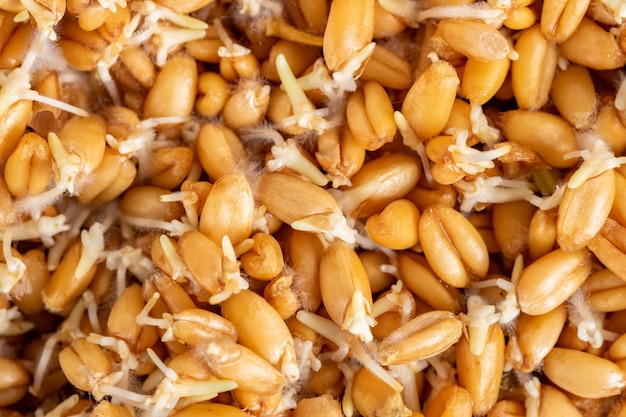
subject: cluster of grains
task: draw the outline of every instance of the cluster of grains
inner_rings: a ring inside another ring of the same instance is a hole
[[[0,417],[151,417],[242,416],[319,417],[626,416],[626,155],[626,5],[613,0],[0,0]]]

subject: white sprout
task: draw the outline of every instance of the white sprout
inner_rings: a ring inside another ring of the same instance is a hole
[[[530,375],[523,374],[523,376],[516,372],[516,376],[521,379],[522,385],[524,389],[526,417],[538,417],[539,413],[540,403],[540,398],[541,384],[538,378],[534,376],[531,379]]]
[[[26,333],[34,328],[34,323],[25,320],[22,314],[17,306],[14,306],[8,309],[0,309],[0,336],[4,337],[9,336],[14,336]]]
[[[579,157],[583,157],[583,162],[570,178],[567,184],[567,188],[576,188],[582,185],[585,181],[602,173],[610,169],[617,168],[622,164],[626,162],[626,157],[615,157],[613,153],[609,150],[606,144],[600,139],[595,139],[591,150],[586,149],[579,151],[569,152],[562,157],[565,159],[570,159]]]
[[[149,411],[152,417],[166,417],[176,405],[180,399],[185,398],[193,403],[207,401],[217,396],[218,393],[230,391],[237,388],[237,383],[229,380],[211,380],[201,381],[190,379],[183,379],[172,369],[166,366],[151,348],[147,348],[147,353],[157,367],[165,376],[152,396],[145,396],[149,399],[144,403]]]
[[[48,137],[48,142],[51,154],[55,162],[56,186],[59,193],[67,191],[71,194],[74,194],[77,178],[81,171],[83,161],[79,155],[71,153],[65,148],[57,135],[53,132],[49,132]]]
[[[605,340],[613,341],[620,335],[603,329],[604,314],[594,310],[588,305],[584,291],[579,288],[567,301],[568,316],[570,323],[577,328],[577,335],[578,339],[584,342],[588,342],[593,348],[600,348]]]
[[[396,391],[402,391],[402,385],[391,376],[367,351],[364,344],[352,334],[343,330],[336,324],[330,320],[304,310],[300,310],[296,315],[297,320],[318,333],[338,346],[338,350],[332,354],[331,359],[339,362],[343,360],[349,352],[365,367]]]
[[[353,212],[377,192],[381,185],[380,181],[376,179],[360,185],[342,190],[336,189],[331,189],[327,190],[337,201],[343,212],[346,216],[351,217]]]
[[[28,389],[33,395],[38,396],[41,390],[46,372],[57,344],[62,342],[65,343],[70,343],[76,339],[85,336],[80,329],[80,323],[83,316],[88,307],[85,300],[82,296],[76,302],[70,313],[57,329],[46,341],[38,359],[33,376],[33,383]]]
[[[399,18],[408,26],[414,28],[420,27],[419,26],[417,18],[420,8],[420,1],[404,0],[379,0],[380,6],[388,12]]]
[[[137,278],[142,282],[146,279],[150,271],[154,269],[154,265],[150,258],[146,257],[140,248],[135,248],[131,246],[125,246],[120,249],[106,252],[106,269],[116,271],[116,293],[118,297],[120,296],[126,286],[126,276],[128,269]]]
[[[549,210],[558,207],[562,199],[565,189],[565,185],[557,185],[555,191],[549,196],[545,197],[541,197],[534,195],[530,196],[526,200],[541,210]]]
[[[497,129],[489,125],[488,121],[483,111],[483,107],[480,104],[470,103],[470,112],[469,112],[471,128],[473,134],[478,137],[485,143],[492,147],[501,136],[501,132]]]
[[[37,218],[31,218],[25,222],[14,225],[11,229],[11,239],[14,241],[18,241],[39,239],[47,246],[51,246],[55,243],[53,237],[58,234],[69,230],[71,226],[67,224],[65,215],[61,214],[53,217],[47,216],[41,216]],[[0,235],[0,240],[4,240],[4,236]]]
[[[354,377],[357,371],[356,366],[348,362],[341,362],[337,364],[337,368],[342,372],[344,379],[344,391],[341,405],[343,413],[346,417],[352,417],[354,413],[354,405],[352,396],[353,386]]]
[[[95,333],[90,333],[86,340],[91,343],[108,349],[116,353],[121,360],[121,371],[123,372],[123,376],[118,383],[117,385],[127,389],[129,384],[130,371],[136,369],[139,365],[139,361],[136,355],[131,350],[127,343],[122,339],[110,336],[105,336]]]
[[[283,119],[278,127],[284,127],[293,125],[297,125],[305,129],[314,130],[320,134],[332,126],[325,118],[328,114],[328,109],[316,109],[311,103],[298,83],[284,55],[280,53],[276,58],[276,68],[283,87],[287,93],[293,112],[293,116]]]
[[[417,22],[421,22],[428,19],[463,19],[480,20],[497,28],[499,28],[507,17],[507,11],[499,8],[491,8],[487,2],[479,2],[468,5],[443,6],[430,8],[419,12],[416,17]]]
[[[266,165],[270,171],[275,171],[284,167],[289,168],[307,177],[310,181],[319,186],[325,186],[328,182],[328,178],[309,160],[303,156],[298,147],[296,141],[290,138],[281,143],[277,143],[271,147],[271,152],[274,159],[268,161]]]
[[[190,225],[196,228],[198,227],[199,222],[198,205],[199,197],[196,192],[187,190],[189,191],[177,191],[170,194],[164,194],[159,197],[159,202],[181,202],[185,211],[186,218]]]
[[[126,8],[127,4],[126,0],[97,0],[98,4],[103,8],[108,10],[113,13],[117,13],[117,7]]]
[[[356,53],[345,63],[341,70],[332,73],[332,77],[338,90],[342,92],[346,91],[349,92],[355,91],[357,87],[356,81],[360,76],[359,72],[364,65],[369,59],[373,53],[376,46],[376,42],[371,42]]]
[[[474,289],[482,289],[492,287],[497,287],[506,293],[505,297],[499,302],[495,306],[499,314],[500,314],[499,323],[503,325],[510,323],[518,317],[520,313],[520,307],[517,299],[516,290],[517,282],[522,271],[523,267],[523,259],[522,255],[518,255],[515,260],[510,281],[500,278],[479,281],[472,283],[471,288]]]
[[[210,304],[218,304],[226,300],[232,295],[249,288],[249,283],[241,276],[240,267],[240,263],[236,257],[235,251],[229,237],[226,234],[222,239],[222,247],[223,257],[222,261],[223,277],[222,276],[223,289],[217,294],[212,295],[209,299]]]
[[[370,342],[374,339],[370,328],[376,325],[376,321],[372,315],[370,302],[368,302],[361,291],[355,291],[353,294],[351,299],[347,306],[343,323],[342,328],[355,335],[365,342]]]
[[[394,120],[403,139],[403,143],[407,146],[415,150],[420,158],[426,179],[429,185],[434,185],[434,181],[432,175],[430,167],[430,161],[425,150],[424,142],[419,139],[414,131],[411,127],[403,114],[398,111],[394,111]]]
[[[504,144],[498,148],[487,151],[483,151],[467,146],[467,140],[469,137],[469,132],[465,129],[454,132],[455,144],[449,146],[448,150],[451,154],[452,159],[457,167],[467,174],[474,175],[481,173],[488,169],[495,167],[493,160],[507,154],[513,148],[508,144]]]
[[[491,325],[498,323],[500,319],[500,315],[497,311],[495,306],[487,303],[480,295],[471,295],[467,301],[467,313],[465,317],[465,322],[468,328],[468,336],[471,352],[475,355],[480,355],[486,346],[487,336]]]
[[[230,38],[219,19],[215,19],[213,22],[214,28],[218,36],[222,42],[225,46],[220,47],[217,53],[220,58],[227,58],[242,57],[250,54],[251,50],[241,45],[234,43]]]
[[[49,247],[47,261],[49,271],[55,270],[66,250],[73,241],[73,239],[81,233],[81,227],[91,213],[91,209],[82,205],[72,203],[65,211],[65,216],[61,219],[64,223],[58,225],[66,230],[59,233]],[[65,223],[66,219],[72,219],[68,229]],[[42,241],[46,244],[45,240]]]
[[[391,290],[383,297],[381,297],[374,302],[372,309],[372,317],[375,318],[386,312],[399,310],[401,316],[400,323],[401,325],[407,323],[411,318],[412,311],[415,306],[415,301],[407,291],[403,291],[403,282],[399,280],[391,286]]]
[[[39,408],[35,409],[35,417],[63,417],[67,416],[70,411],[78,404],[79,398],[78,394],[74,394],[69,397],[57,405],[49,412],[45,413],[43,409]],[[73,417],[76,414],[72,414]],[[87,407],[87,405],[84,406]]]
[[[242,138],[244,141],[257,142],[269,142],[274,144],[269,151],[272,153],[273,158],[266,163],[266,167],[271,171],[276,171],[285,168],[291,169],[301,174],[317,185],[324,186],[328,183],[328,179],[318,167],[303,155],[298,146],[297,142],[292,138],[285,140],[280,132],[274,129],[264,126],[260,127],[245,129],[242,133]]]
[[[468,212],[472,210],[476,204],[483,203],[500,203],[532,199],[534,195],[531,184],[525,181],[519,180],[508,180],[498,176],[486,178],[479,177],[472,181],[457,181],[454,185],[459,190],[463,197],[460,209],[463,212]]]
[[[311,71],[298,78],[297,81],[303,91],[308,91],[318,89],[324,93],[328,97],[335,97],[340,95],[330,72],[326,66],[323,58],[319,58],[314,63]]]
[[[36,91],[31,89],[31,75],[34,70],[33,68],[39,56],[43,55],[48,40],[45,34],[40,34],[35,40],[33,44],[28,51],[21,66],[12,70],[7,74],[4,72],[0,71],[0,108],[0,115],[5,113],[14,104],[21,100],[27,100],[40,102],[83,117],[90,115],[84,110],[55,99],[41,95]]]
[[[85,276],[94,265],[100,260],[104,258],[104,230],[102,224],[98,223],[94,223],[88,230],[83,230],[81,233],[81,240],[82,246],[81,255],[75,271],[75,277],[79,279]]]
[[[24,22],[30,19],[34,20],[36,29],[41,32],[43,36],[51,41],[57,41],[57,35],[54,28],[60,21],[64,14],[59,13],[55,14],[54,11],[46,7],[40,2],[33,0],[20,0],[20,2],[25,9],[18,13],[14,17],[14,22]]]
[[[315,233],[320,233],[327,241],[331,242],[336,239],[340,239],[350,245],[355,244],[357,232],[352,228],[349,225],[346,218],[340,213],[332,213],[321,216],[317,215],[298,220],[292,223],[291,227],[296,230]]]
[[[166,235],[162,234],[159,238],[159,242],[162,248],[166,261],[170,266],[172,270],[171,279],[179,283],[182,277],[184,282],[185,279],[194,280],[193,276],[180,256],[171,241]]]
[[[0,264],[0,289],[5,294],[10,293],[22,279],[26,271],[26,266],[23,261],[14,256],[12,250],[12,228],[7,228],[3,234],[2,250],[3,252],[4,262]]]
[[[297,83],[303,91],[318,89],[324,93],[331,100],[338,99],[344,96],[346,92],[356,91],[357,86],[356,81],[360,76],[360,72],[364,65],[374,52],[376,44],[372,42],[357,52],[346,62],[341,70],[331,73],[322,59],[316,61],[311,72],[297,79]]]
[[[425,360],[430,366],[427,371],[425,376],[432,388],[429,398],[431,399],[436,397],[443,388],[447,386],[456,384],[456,370],[452,365],[452,364],[443,358],[444,353],[437,356],[429,358]]]
[[[413,411],[420,411],[420,404],[418,386],[416,378],[416,374],[422,371],[428,367],[428,363],[425,361],[417,361],[406,364],[398,365],[392,365],[388,366],[390,374],[403,385],[403,398],[404,402],[409,409]]]
[[[161,220],[124,215],[120,215],[120,219],[124,222],[132,226],[140,228],[155,229],[165,230],[171,236],[177,237],[189,231],[197,230],[191,225],[177,220],[173,220],[169,222]]]
[[[156,134],[154,129],[160,125],[169,124],[175,124],[184,123],[189,121],[189,117],[183,116],[165,116],[167,117],[150,118],[142,120],[134,126],[132,131],[127,138],[122,139],[116,138],[108,133],[106,136],[107,144],[123,155],[131,155],[140,160],[147,159],[141,157],[160,146],[167,145],[167,143],[160,143],[155,140]]]

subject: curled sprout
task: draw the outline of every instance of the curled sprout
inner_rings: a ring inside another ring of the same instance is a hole
[[[346,331],[340,329],[340,327],[332,321],[310,312],[303,310],[299,310],[296,315],[297,320],[318,333],[338,346],[338,350],[334,352],[331,358],[336,361],[342,361],[349,352],[366,368],[396,391],[402,391],[402,385],[391,376],[368,352],[364,344],[352,334]]]
[[[478,203],[500,203],[531,199],[534,195],[531,184],[525,181],[519,180],[509,180],[498,176],[486,178],[479,177],[472,181],[457,181],[454,185],[462,193],[463,197],[460,209],[463,212],[470,212]]]
[[[467,140],[469,137],[469,132],[466,130],[461,130],[454,133],[455,140],[455,144],[449,146],[448,149],[456,166],[468,175],[475,175],[484,171],[495,167],[493,160],[507,154],[512,148],[508,143],[488,151],[483,151],[467,146]]]
[[[582,185],[585,181],[602,173],[610,169],[617,168],[622,164],[626,162],[626,157],[615,157],[613,153],[609,150],[606,144],[600,139],[596,139],[591,150],[586,149],[579,151],[570,152],[564,155],[564,159],[570,159],[579,157],[583,157],[583,162],[570,178],[567,184],[567,188],[576,188]]]

